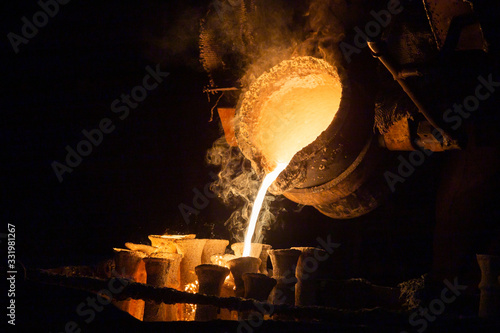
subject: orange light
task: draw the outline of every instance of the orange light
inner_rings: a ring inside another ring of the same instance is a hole
[[[244,242],[244,250],[242,256],[245,257],[250,256],[252,239],[254,234],[259,214],[261,210],[264,199],[268,189],[283,170],[287,167],[288,163],[278,163],[276,169],[266,175],[260,187],[256,198],[253,206],[249,224],[247,228],[246,234]]]
[[[251,154],[246,158],[261,157],[260,164],[268,171],[273,170],[278,163],[289,163],[295,154],[313,142],[332,122],[339,108],[342,94],[342,84],[335,68],[323,60],[311,57],[297,57],[280,63],[254,81],[244,96],[240,109],[238,141],[242,144],[244,153]],[[249,145],[251,150],[244,146]]]

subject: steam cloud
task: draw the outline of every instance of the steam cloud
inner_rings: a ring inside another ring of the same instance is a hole
[[[239,85],[245,91],[255,79],[280,62],[295,56],[313,56],[322,58],[341,69],[344,61],[337,44],[345,37],[345,30],[353,26],[357,20],[354,16],[363,0],[344,1],[338,0],[313,0],[309,1],[293,0],[244,0],[238,1],[214,0],[210,11],[202,22],[200,41],[202,62],[205,68],[211,75],[211,85],[217,85],[214,80],[219,84]],[[211,188],[222,200],[226,204],[239,208],[235,210],[225,224],[237,241],[243,241],[254,200],[263,178],[260,173],[252,168],[251,163],[237,147],[230,147],[222,136],[207,153],[206,159],[209,164],[220,167],[218,180],[213,183]],[[264,201],[257,225],[254,242],[262,242],[264,236],[263,231],[268,230],[274,222],[279,212],[284,209],[272,204],[278,198],[268,194]]]
[[[218,175],[218,179],[211,185],[211,190],[219,196],[225,204],[238,208],[233,212],[225,224],[231,232],[236,241],[241,242],[243,241],[255,197],[262,182],[262,177],[252,168],[249,160],[244,157],[240,150],[236,147],[230,147],[226,141],[224,136],[215,141],[212,148],[208,150],[206,159],[209,164],[222,168]],[[268,194],[265,198],[259,218],[253,242],[262,242],[264,237],[264,231],[269,229],[276,220],[277,215],[284,209],[272,204],[277,198],[272,195]]]

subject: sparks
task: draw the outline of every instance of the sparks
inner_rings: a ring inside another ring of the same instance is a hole
[[[196,312],[197,306],[196,304],[184,304],[183,313],[183,320],[186,321],[194,321]],[[193,293],[194,294],[198,292],[199,288],[199,283],[197,279],[195,282],[186,285],[185,287],[185,291],[189,293]]]

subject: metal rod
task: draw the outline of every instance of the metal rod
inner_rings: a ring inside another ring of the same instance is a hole
[[[397,81],[401,87],[407,95],[412,101],[418,109],[420,113],[422,113],[429,123],[440,132],[443,137],[445,145],[448,145],[455,141],[450,134],[445,131],[434,119],[423,104],[412,90],[405,80],[406,75],[402,73],[399,69],[389,57],[385,53],[384,46],[381,42],[369,41],[367,43],[374,57],[378,58],[381,63],[385,66],[392,75],[395,81]]]
[[[206,89],[202,92],[207,93],[213,93],[229,91],[236,91],[240,90],[240,89],[233,87],[229,87],[231,88],[222,88]]]

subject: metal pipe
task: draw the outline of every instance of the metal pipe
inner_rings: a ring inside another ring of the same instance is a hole
[[[386,53],[385,47],[385,43],[378,41],[368,41],[367,43],[374,57],[378,58],[381,63],[385,66],[392,75],[395,81],[397,81],[407,95],[431,125],[439,131],[443,138],[443,142],[445,146],[452,145],[455,141],[450,134],[445,131],[430,114],[425,106],[410,87],[405,80],[406,77],[416,75],[421,76],[422,74],[413,70],[411,71],[412,75],[406,71],[401,71],[398,67],[390,58]]]

